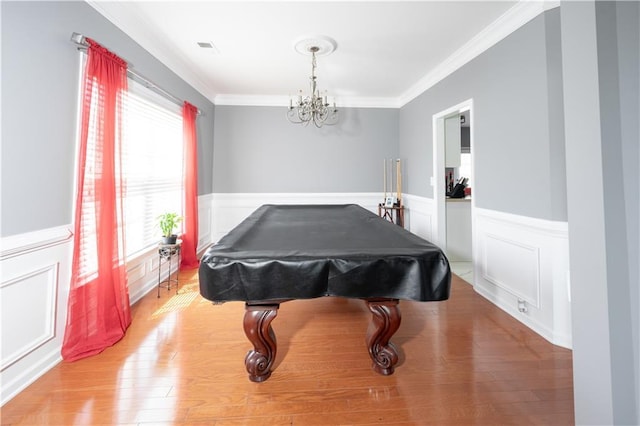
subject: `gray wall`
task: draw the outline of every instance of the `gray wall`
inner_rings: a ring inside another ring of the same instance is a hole
[[[223,106],[217,105],[216,113],[213,192],[230,193],[270,193],[374,192],[383,190],[383,159],[398,157],[398,121],[399,111],[395,109],[346,108],[340,109],[340,122],[334,126],[325,126],[319,129],[312,125],[305,127],[289,123],[285,117],[286,107],[253,107]]]
[[[475,165],[474,174],[474,197],[478,207],[536,218],[555,220],[566,220],[566,198],[564,164],[564,144],[562,112],[562,85],[559,10],[555,9],[539,16],[404,106],[400,111],[399,156],[407,159],[406,193],[433,198],[433,190],[429,182],[433,172],[432,116],[470,98],[474,101],[472,129],[474,135],[473,148]]]
[[[79,68],[79,53],[70,41],[71,33],[76,31],[94,39],[133,64],[137,71],[174,95],[190,102],[202,110],[204,115],[198,118],[199,194],[211,193],[212,170],[214,105],[173,73],[87,4],[83,2],[13,2],[1,1],[2,43],[2,129],[1,188],[2,198],[0,235],[3,237],[72,223],[76,145]]]
[[[629,296],[631,316],[632,340],[634,351],[636,406],[636,423],[640,423],[640,218],[640,76],[640,3],[635,2],[617,4],[616,13],[618,34],[617,35],[620,89],[619,93],[621,110],[620,117],[622,162],[625,208],[625,217],[630,289]]]
[[[585,1],[563,3],[561,13],[563,57],[570,254],[572,286],[573,362],[576,424],[640,424],[640,326],[638,316],[640,310],[638,268],[640,263],[638,239],[640,170],[638,121],[640,117],[638,77],[640,73],[640,8],[637,2],[604,2]]]

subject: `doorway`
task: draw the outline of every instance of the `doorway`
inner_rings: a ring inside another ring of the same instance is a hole
[[[473,100],[470,99],[433,115],[433,139],[434,177],[432,181],[434,189],[434,219],[436,242],[446,253],[454,273],[473,285],[474,262],[473,257],[474,190],[476,183],[474,179],[473,139]],[[457,183],[467,187],[461,192],[460,186],[457,191],[452,191]]]

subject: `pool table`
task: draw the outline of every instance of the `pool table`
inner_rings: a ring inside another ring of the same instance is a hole
[[[245,364],[251,381],[260,382],[269,379],[277,348],[275,336],[271,323],[276,316],[280,304],[289,300],[315,298],[328,296],[363,299],[373,315],[366,339],[374,371],[384,375],[392,374],[398,359],[397,350],[389,340],[400,326],[399,300],[442,301],[449,298],[451,274],[447,258],[441,250],[431,243],[355,204],[342,205],[263,205],[208,250],[202,258],[199,269],[200,295],[213,302],[245,301],[244,332],[255,348],[246,355]]]

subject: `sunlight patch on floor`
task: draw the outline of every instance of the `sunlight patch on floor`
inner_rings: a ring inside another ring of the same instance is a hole
[[[152,318],[171,312],[179,311],[187,309],[191,304],[199,295],[197,285],[187,284],[180,288],[177,294],[173,296],[163,305],[152,314]]]

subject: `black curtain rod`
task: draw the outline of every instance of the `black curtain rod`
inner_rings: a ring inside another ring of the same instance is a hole
[[[174,103],[180,106],[183,106],[184,101],[168,92],[139,73],[133,70],[133,64],[125,60],[127,63],[127,73],[130,78],[145,86],[147,88],[164,97]],[[89,46],[84,35],[74,32],[71,34],[71,40],[78,48],[80,50],[85,52]],[[197,109],[197,114],[202,115],[200,109]]]

